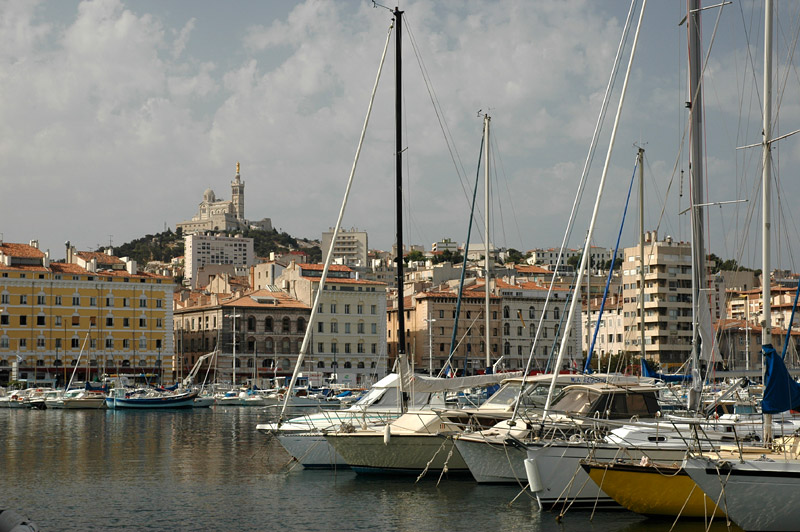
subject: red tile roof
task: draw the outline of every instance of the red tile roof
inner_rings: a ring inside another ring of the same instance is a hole
[[[8,256],[20,258],[44,258],[45,254],[37,248],[26,244],[12,243],[5,242],[0,245],[0,252]]]

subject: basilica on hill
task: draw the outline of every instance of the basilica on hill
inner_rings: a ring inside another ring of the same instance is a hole
[[[197,213],[191,220],[178,223],[175,228],[181,230],[184,235],[199,233],[233,231],[251,228],[272,231],[271,219],[265,218],[259,221],[247,221],[244,212],[245,198],[244,194],[245,184],[241,179],[240,172],[240,165],[237,161],[235,177],[231,183],[231,200],[218,199],[211,187],[205,191]]]

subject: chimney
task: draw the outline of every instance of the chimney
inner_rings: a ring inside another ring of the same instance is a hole
[[[39,249],[39,244],[38,240],[30,240],[29,243],[30,246],[36,249]]]

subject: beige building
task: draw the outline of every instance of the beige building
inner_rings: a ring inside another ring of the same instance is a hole
[[[333,255],[332,259],[334,263],[343,265],[365,267],[369,264],[367,260],[368,252],[368,236],[366,231],[360,231],[354,227],[349,230],[340,229],[333,249]],[[324,262],[330,249],[334,231],[332,227],[322,234],[321,244],[322,258]]]
[[[674,242],[670,237],[658,242],[656,232],[648,232],[644,246],[645,254],[644,267],[645,349],[646,357],[661,364],[662,369],[676,368],[688,359],[691,353],[693,332],[692,325],[692,291],[691,244],[686,242]],[[640,335],[641,319],[639,307],[640,281],[639,271],[642,266],[639,254],[639,246],[624,249],[624,262],[622,266],[624,336],[625,350],[634,353],[640,353]]]
[[[386,374],[386,284],[359,278],[356,272],[344,265],[331,265],[313,326],[310,348],[307,357],[306,366],[339,383],[355,386],[370,385]],[[295,298],[310,306],[315,300],[324,265],[291,262],[277,279],[277,285]]]
[[[199,357],[218,348],[221,352],[218,360],[206,362],[202,374],[209,365],[216,371],[215,379],[222,381],[231,382],[234,377],[234,365],[237,384],[256,377],[260,387],[267,379],[292,375],[309,319],[310,307],[274,287],[225,297],[215,295],[195,294],[184,301],[175,301],[175,341],[179,364],[178,372],[182,377],[191,369]]]

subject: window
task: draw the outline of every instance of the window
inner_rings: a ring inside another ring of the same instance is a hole
[[[54,325],[58,327],[60,327],[62,324],[62,317],[60,316],[56,316]]]
[[[130,348],[130,344],[129,339],[123,339],[123,349],[128,349]]]
[[[106,307],[113,307],[114,305],[113,297],[106,297]]]
[[[109,327],[113,327],[114,323],[114,321],[113,317],[106,317],[106,326]]]
[[[157,318],[156,321],[156,328],[160,328],[159,329],[163,327],[163,322],[161,318]]]
[[[321,369],[325,367],[323,361],[318,361],[317,365],[318,366],[316,367]],[[321,348],[320,351],[322,350]],[[321,343],[320,345],[322,345]]]
[[[9,323],[9,315],[5,313],[1,314],[0,315],[0,325],[8,325]]]
[[[559,319],[560,313],[559,309],[558,308],[554,308],[553,311],[553,318],[557,320]]]
[[[76,349],[80,347],[78,338],[72,338],[71,341],[71,347],[72,349]]]
[[[95,297],[90,297],[90,306],[94,307],[97,306],[97,298]]]
[[[350,325],[352,324],[348,323],[345,323],[345,334],[349,334],[351,333],[351,329]]]
[[[41,337],[39,338],[37,338],[37,349],[44,349],[45,347],[45,338]],[[42,361],[36,361],[39,362],[44,362]]]
[[[371,326],[371,334],[377,334],[377,325],[376,323],[372,323]]]
[[[141,350],[145,350],[147,346],[146,344],[147,344],[146,338],[140,338],[139,341],[139,349]]]
[[[268,332],[273,332],[273,321],[272,317],[266,317],[265,320],[265,331]]]
[[[140,298],[139,303],[139,307],[142,308],[146,308],[147,306],[147,302],[146,298]]]
[[[360,334],[364,334],[364,324],[363,322],[359,322],[357,325],[357,333]]]
[[[123,298],[123,301],[122,306],[125,307],[129,307],[130,305],[130,303],[129,298]]]
[[[123,327],[130,327],[130,322],[129,318],[123,318]]]
[[[346,314],[350,314],[350,304],[345,304],[344,307],[344,313]]]
[[[139,327],[142,328],[146,328],[146,318],[139,318]]]
[[[510,334],[510,324],[508,323],[504,323],[503,326],[503,333],[505,336],[509,336]]]
[[[24,338],[23,338],[19,340],[19,349],[22,350],[26,349],[27,345],[27,340]]]
[[[352,367],[352,363],[349,361],[345,361],[344,366],[345,369],[351,369]]]
[[[372,354],[376,354],[377,350],[377,344],[373,343],[371,345],[371,352]],[[373,363],[374,365],[374,362]]]
[[[364,353],[364,344],[363,342],[359,342],[357,345],[357,353],[362,354]]]
[[[43,316],[37,316],[37,326],[44,326],[45,324],[45,316],[41,315]]]
[[[349,343],[345,343],[344,346],[345,346],[344,351],[346,354],[350,354],[351,352],[351,344]]]
[[[7,337],[4,337],[0,338],[0,348],[9,348],[9,338]],[[4,362],[6,361],[1,361]]]
[[[333,333],[338,333],[338,323],[336,322],[331,322],[330,327],[330,332]]]
[[[114,346],[114,342],[113,338],[106,338],[105,341],[105,347],[108,349],[112,349]]]
[[[377,314],[377,306],[375,305],[371,305],[371,314]]]
[[[75,306],[80,306],[80,296],[73,296],[72,299],[72,305]]]
[[[324,331],[324,322],[320,321],[319,323],[318,321],[318,331],[319,333],[323,333]]]
[[[38,295],[37,298],[37,305],[44,305],[45,303],[45,296],[43,295]]]
[[[324,352],[324,343],[320,342],[319,344],[318,342],[318,353],[320,353]],[[320,361],[318,367],[324,367],[322,361]]]
[[[331,345],[331,353],[338,353],[338,346],[336,342],[332,342]]]
[[[363,304],[358,304],[357,307],[357,314],[363,314]]]
[[[0,295],[0,304],[10,304],[10,298],[9,294],[4,294]]]
[[[330,307],[331,310],[329,311],[332,313],[336,313],[336,304],[334,303],[335,304],[331,304]]]
[[[510,309],[508,306],[504,306],[503,309],[503,318],[505,319],[509,319],[510,317]]]
[[[22,314],[19,318],[20,326],[24,326],[27,325],[27,316],[23,315]]]
[[[21,295],[20,298],[20,304],[25,305],[23,304],[27,304],[27,296],[25,295]]]
[[[284,317],[282,321],[282,332],[287,333],[291,332],[291,321],[289,317]]]
[[[162,308],[162,300],[158,299],[157,301],[156,299],[156,308]]]
[[[247,330],[250,331],[255,331],[255,319],[252,315],[247,318]]]
[[[297,322],[297,332],[300,333],[304,333],[306,328],[306,324],[304,318],[302,317],[298,317]]]

